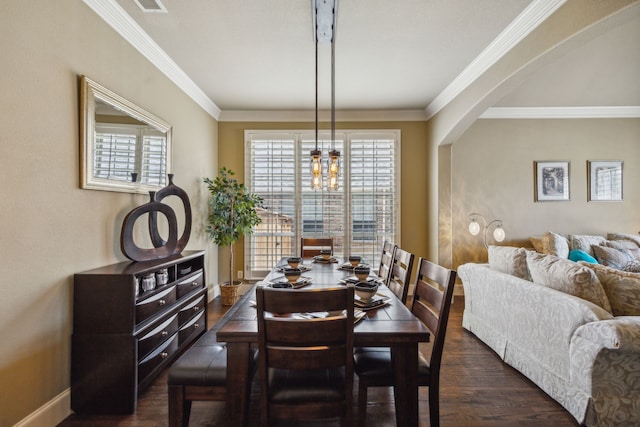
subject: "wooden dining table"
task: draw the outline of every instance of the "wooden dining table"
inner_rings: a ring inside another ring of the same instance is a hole
[[[394,387],[396,422],[396,426],[418,426],[418,390],[417,377],[418,343],[430,341],[430,332],[419,319],[385,286],[381,285],[378,292],[390,298],[390,302],[384,306],[367,311],[367,316],[354,325],[354,346],[387,347],[391,349],[396,375],[396,382]],[[251,347],[258,344],[257,313],[255,306],[255,290],[257,286],[267,286],[283,274],[278,268],[286,264],[284,258],[269,274],[263,281],[259,282],[236,302],[237,310],[217,332],[218,341],[227,343],[228,358],[227,363],[227,403],[232,426],[247,426],[251,384],[249,355]],[[303,289],[330,287],[342,285],[341,280],[353,276],[353,271],[337,268],[343,264],[339,259],[337,263],[318,263],[306,258],[302,265],[311,269],[303,272],[301,276],[310,278],[312,282]]]

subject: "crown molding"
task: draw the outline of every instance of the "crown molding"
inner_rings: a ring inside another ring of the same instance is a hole
[[[315,110],[225,110],[221,112],[219,122],[315,122]],[[427,121],[425,110],[337,110],[335,118],[337,122],[346,122],[350,121],[359,122],[365,121],[370,122],[413,121]],[[319,121],[330,121],[330,111],[322,110],[318,112]]]
[[[149,36],[125,11],[115,0],[82,0],[86,4],[119,34],[164,74],[208,113],[218,121],[221,110],[187,75]]]
[[[492,43],[486,48],[426,107],[425,111],[428,120],[436,114],[485,72],[509,51],[543,22],[561,6],[567,1],[565,0],[534,0],[513,22],[494,39]]]
[[[589,107],[493,107],[486,110],[479,118],[482,119],[577,119],[610,118],[640,118],[640,106],[591,106]]]

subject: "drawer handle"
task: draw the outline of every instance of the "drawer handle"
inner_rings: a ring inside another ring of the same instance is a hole
[[[163,299],[160,299],[158,302],[158,303],[160,306],[164,306],[166,303],[167,302]]]
[[[199,306],[195,306],[194,308],[193,306],[193,311],[195,312],[199,311],[200,307]]]
[[[194,329],[197,329],[201,326],[197,323],[194,324]]]
[[[161,336],[164,337],[166,337],[168,335],[168,331],[165,330],[161,332]]]
[[[192,282],[191,286],[193,287],[197,287],[198,286],[198,282]]]
[[[161,355],[160,355],[162,359],[164,359],[168,357],[168,353],[166,352],[162,352]]]

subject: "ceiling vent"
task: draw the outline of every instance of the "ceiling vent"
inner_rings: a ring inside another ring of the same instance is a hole
[[[133,0],[137,5],[143,12],[156,13],[167,13],[167,10],[161,2],[160,0]]]

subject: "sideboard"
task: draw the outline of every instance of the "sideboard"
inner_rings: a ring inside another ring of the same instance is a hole
[[[205,277],[204,251],[185,251],[181,254],[159,260],[136,262],[123,262],[75,274],[73,294],[73,323],[71,369],[71,409],[77,413],[106,414],[129,414],[135,412],[137,397],[182,350],[207,330],[207,291]]]

